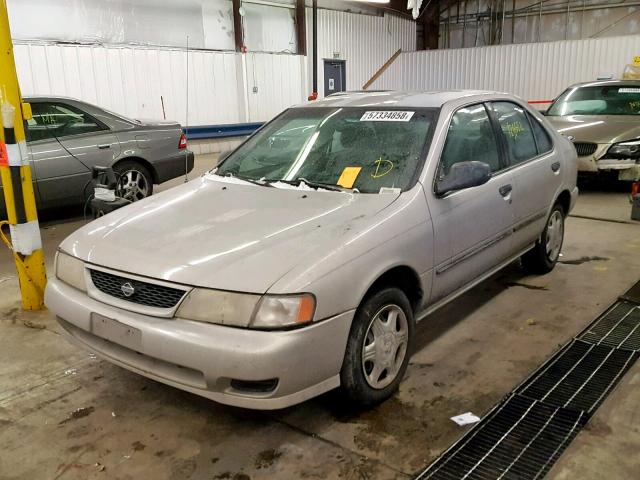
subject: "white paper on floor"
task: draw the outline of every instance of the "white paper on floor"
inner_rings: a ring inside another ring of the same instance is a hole
[[[451,420],[461,426],[472,424],[476,423],[480,421],[479,417],[470,412],[467,412],[450,418]]]

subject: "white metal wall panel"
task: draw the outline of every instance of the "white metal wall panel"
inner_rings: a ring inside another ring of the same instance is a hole
[[[638,54],[640,35],[596,39],[510,45],[404,53],[398,59],[370,88],[409,90],[472,89],[487,89],[513,93],[527,100],[551,100],[569,85],[577,82],[594,80],[603,74],[612,74],[616,78],[620,77],[626,64],[631,63],[633,56]]]
[[[23,94],[56,95],[75,97],[134,118],[162,118],[162,95],[167,118],[186,124],[186,51],[177,50],[142,48],[39,44],[19,44],[14,46],[18,73]],[[239,54],[205,51],[190,51],[189,58],[189,125],[200,125],[244,122],[243,114],[238,107],[241,90],[238,72]]]
[[[256,53],[246,55],[247,71],[247,91],[249,110],[249,117],[251,122],[267,121],[286,108],[304,101],[303,80],[305,63],[303,57],[295,55]]]
[[[411,20],[390,14],[382,16],[356,14],[338,11],[318,9],[318,93],[323,97],[324,89],[323,59],[331,59],[335,57],[346,60],[346,90],[359,90],[373,75],[397,50],[412,51],[416,50],[416,24]],[[310,56],[312,43],[312,10],[307,8],[307,43]],[[309,83],[311,83],[311,69],[309,71]],[[309,62],[309,70],[313,63]]]

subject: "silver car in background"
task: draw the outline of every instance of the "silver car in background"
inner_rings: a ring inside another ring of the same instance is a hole
[[[154,184],[159,184],[182,175],[193,168],[194,157],[192,152],[188,151],[186,139],[179,124],[171,121],[148,121],[132,120],[90,104],[75,99],[60,97],[27,97],[23,100],[31,104],[33,118],[26,122],[27,147],[34,181],[34,190],[38,207],[43,209],[83,203],[89,193],[85,188],[91,177],[91,167],[96,166],[111,166],[120,178],[119,195],[133,201],[139,200],[152,194]],[[0,211],[5,211],[4,196],[0,190]]]
[[[560,133],[573,139],[578,156],[578,171],[586,174],[609,173],[622,180],[637,180],[640,176],[640,81],[628,80],[609,80],[577,84],[570,87],[558,97],[546,112],[547,119]]]
[[[247,140],[212,171],[195,180],[106,215],[75,232],[59,246],[55,274],[46,287],[46,304],[71,339],[111,362],[154,379],[226,404],[259,409],[284,408],[340,386],[353,402],[368,407],[395,393],[407,367],[416,322],[518,258],[527,272],[543,274],[554,268],[562,247],[565,219],[576,199],[577,160],[574,147],[523,101],[505,94],[469,91],[434,93],[404,93],[388,92],[344,94],[285,111]]]

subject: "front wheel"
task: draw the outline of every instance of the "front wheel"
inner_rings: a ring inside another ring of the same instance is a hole
[[[522,267],[529,273],[538,274],[545,274],[553,270],[559,258],[563,243],[565,214],[561,205],[555,204],[549,216],[545,229],[533,248],[524,254],[521,258]]]
[[[406,296],[401,290],[392,287],[383,289],[365,299],[356,312],[349,336],[341,374],[342,389],[353,403],[361,407],[369,407],[384,401],[396,392],[405,373],[409,359],[411,342],[414,332],[414,322],[412,309]]]

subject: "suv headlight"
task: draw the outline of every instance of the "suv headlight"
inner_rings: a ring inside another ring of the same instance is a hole
[[[611,146],[607,152],[607,156],[612,156],[616,158],[640,158],[640,139],[617,143]]]
[[[77,258],[69,255],[61,251],[56,252],[55,265],[55,276],[61,281],[86,293],[85,271],[84,262]]]
[[[288,295],[258,295],[196,288],[189,293],[176,312],[176,317],[192,320],[224,325],[262,329],[283,328],[302,324],[312,321],[315,310],[315,298],[311,294]]]

